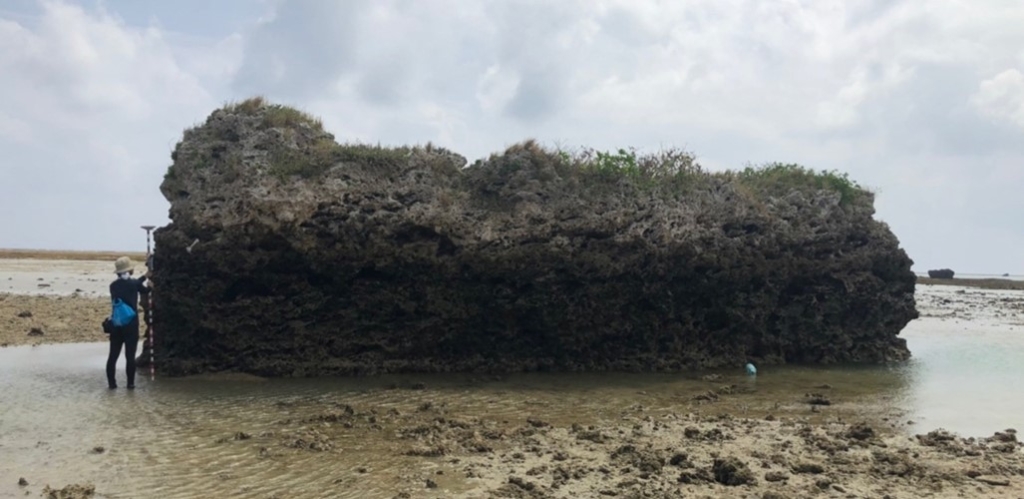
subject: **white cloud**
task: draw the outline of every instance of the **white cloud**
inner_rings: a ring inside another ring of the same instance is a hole
[[[1008,69],[991,78],[981,82],[977,93],[972,96],[971,102],[983,113],[994,118],[1007,120],[1024,129],[1024,75],[1018,69]]]
[[[518,76],[503,70],[500,65],[495,64],[485,69],[484,73],[478,78],[476,97],[480,109],[492,117],[509,103],[513,97],[519,84]]]
[[[879,189],[878,216],[889,223],[921,268],[950,266],[960,271],[1023,272],[1019,249],[1024,243],[1017,219],[1024,119],[1023,45],[1024,4],[998,2],[851,0],[790,0],[758,1],[522,0],[354,1],[278,0],[264,18],[234,19],[228,9],[218,14],[243,30],[224,29],[215,37],[182,31],[189,23],[178,14],[176,32],[122,22],[115,11],[87,10],[61,1],[46,1],[34,21],[0,12],[0,148],[5,158],[0,174],[0,210],[29,204],[46,205],[18,220],[0,219],[0,246],[124,247],[134,242],[111,222],[127,210],[142,223],[165,216],[166,204],[155,190],[182,128],[200,121],[221,102],[260,93],[319,115],[340,140],[393,144],[434,142],[476,159],[530,136],[550,144],[656,149],[681,145],[715,168],[742,166],[744,162],[787,161],[849,172],[856,180]],[[36,228],[67,216],[77,222],[59,237]],[[129,201],[111,198],[131,184]],[[1002,245],[974,243],[988,237]]]
[[[184,127],[193,124],[219,102],[212,97],[209,83],[182,69],[174,50],[160,30],[126,26],[104,11],[91,11],[59,1],[41,2],[41,14],[30,21],[0,21],[0,108],[0,150],[3,156],[0,189],[0,209],[5,213],[22,213],[17,217],[0,217],[0,246],[107,248],[116,249],[136,247],[135,227],[145,223],[165,223],[167,206],[156,189],[170,160],[168,153]],[[206,48],[206,61],[217,57]]]

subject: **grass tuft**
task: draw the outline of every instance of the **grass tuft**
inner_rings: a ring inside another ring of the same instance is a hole
[[[554,162],[554,169],[561,178],[576,178],[585,185],[604,186],[625,182],[642,189],[658,189],[670,192],[685,192],[697,187],[723,182],[732,183],[741,191],[754,197],[783,195],[795,189],[818,189],[839,192],[841,204],[846,205],[864,200],[871,203],[873,193],[849,178],[848,174],[836,171],[815,171],[797,164],[771,163],[760,166],[749,166],[739,171],[709,172],[704,170],[693,154],[681,149],[669,149],[649,154],[639,154],[634,148],[611,151],[588,149],[573,151],[563,149],[549,150],[543,148],[531,140],[511,147],[502,156],[492,155],[489,161],[497,174],[509,174],[529,163],[540,165]],[[542,180],[550,180],[544,168],[538,168],[538,177]],[[474,165],[478,167],[485,163],[479,161]]]
[[[268,128],[296,128],[305,125],[319,131],[323,131],[323,124],[321,119],[291,107],[275,104],[266,106],[263,121],[263,125]]]
[[[247,115],[255,115],[262,109],[268,105],[268,101],[262,96],[254,96],[239,102],[230,102],[225,105],[223,109],[231,112],[235,112]]]
[[[292,107],[279,104],[272,104],[262,96],[255,96],[239,102],[229,103],[224,106],[224,110],[249,116],[263,115],[263,126],[267,128],[294,128],[302,126],[309,126],[319,131],[323,131],[323,124],[321,119]]]
[[[841,204],[847,205],[856,201],[865,196],[870,196],[870,192],[848,177],[847,173],[835,171],[815,171],[797,164],[776,163],[763,164],[761,167],[749,166],[734,175],[739,183],[749,186],[760,191],[772,194],[781,194],[797,188],[812,188],[837,191],[841,197]]]

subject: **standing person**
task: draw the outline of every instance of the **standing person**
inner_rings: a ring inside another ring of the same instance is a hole
[[[110,348],[106,368],[106,372],[109,389],[117,388],[115,376],[117,362],[123,346],[125,351],[127,382],[127,389],[135,389],[135,384],[136,360],[135,355],[139,339],[139,318],[137,314],[139,294],[148,294],[150,290],[144,284],[146,276],[136,279],[132,278],[134,271],[134,265],[128,257],[119,257],[115,263],[115,272],[118,278],[110,286],[111,304],[115,303],[119,299],[137,313],[127,325],[115,326],[110,334]]]

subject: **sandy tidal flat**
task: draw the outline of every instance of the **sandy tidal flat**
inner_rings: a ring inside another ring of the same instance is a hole
[[[19,258],[0,259],[0,345],[10,346],[30,344],[107,341],[100,327],[102,319],[109,314],[108,294],[109,284],[114,278],[112,261],[65,260]],[[145,266],[137,261],[136,276],[145,272]]]

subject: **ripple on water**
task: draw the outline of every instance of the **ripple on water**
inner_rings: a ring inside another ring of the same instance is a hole
[[[393,376],[365,379],[263,379],[241,376],[148,380],[148,372],[140,372],[139,389],[106,391],[103,370],[106,352],[104,343],[0,349],[0,452],[0,495],[24,493],[14,485],[22,475],[35,485],[91,482],[112,497],[294,497],[393,497],[397,486],[445,466],[444,461],[403,456],[393,430],[362,427],[332,433],[335,450],[326,453],[285,447],[280,443],[304,425],[293,423],[349,405],[359,411],[410,413],[424,406],[442,407],[453,417],[515,422],[534,416],[557,425],[619,421],[639,403],[652,411],[748,414],[787,413],[822,418],[841,412],[849,417],[905,410],[926,424],[938,421],[951,430],[980,435],[1002,428],[1003,420],[980,410],[967,419],[947,415],[949,407],[965,407],[950,395],[981,391],[1001,377],[1021,374],[1024,341],[1014,343],[994,333],[980,345],[966,346],[962,337],[929,321],[906,331],[915,359],[899,367],[808,368],[804,367],[761,368],[756,378],[745,377],[739,368],[712,381],[681,375],[577,374],[528,374],[485,379],[467,375]],[[1024,407],[1020,395],[1008,397],[1005,390],[991,390],[971,402],[1003,411]],[[697,405],[694,395],[732,384],[743,394],[706,405]],[[811,413],[803,397],[813,391],[824,392],[835,404],[822,414]],[[465,487],[450,473],[438,482],[454,488]],[[105,447],[104,453],[91,452],[96,445]],[[997,359],[1001,368],[981,360]],[[234,439],[239,431],[252,438]],[[426,389],[411,389],[417,383],[426,384]]]

